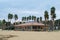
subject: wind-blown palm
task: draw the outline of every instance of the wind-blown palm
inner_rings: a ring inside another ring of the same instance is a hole
[[[39,22],[39,16],[37,19],[37,22]]]
[[[18,20],[18,15],[16,13],[14,16],[15,22],[16,25],[16,20]]]
[[[10,19],[10,23],[12,18],[13,18],[13,14],[10,14],[9,12],[8,17],[8,22]]]
[[[54,20],[56,17],[55,11],[55,7],[52,7],[51,10],[51,16],[53,24],[53,31],[54,29]]]
[[[40,17],[40,22],[42,22],[42,17]]]
[[[44,14],[45,20],[45,28],[47,25],[47,21],[49,18],[48,11],[43,12],[46,14]],[[46,28],[46,30],[47,30],[47,29]]]
[[[47,22],[47,21],[49,18],[48,11],[43,12],[46,14],[44,14],[45,20],[45,27]]]
[[[19,19],[18,18],[18,15],[16,13],[14,16],[15,20]]]

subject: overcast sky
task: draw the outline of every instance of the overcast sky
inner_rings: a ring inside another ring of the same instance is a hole
[[[19,18],[20,21],[22,17],[25,16],[34,15],[38,17],[40,17],[41,16],[44,20],[44,12],[46,9],[49,13],[50,16],[50,9],[53,5],[56,9],[56,17],[57,15],[56,19],[60,19],[60,0],[0,0],[0,19],[6,19],[7,20],[8,13],[17,14]]]

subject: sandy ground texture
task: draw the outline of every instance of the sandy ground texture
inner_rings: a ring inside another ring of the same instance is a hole
[[[0,40],[60,40],[60,32],[39,32],[29,31],[31,32],[27,31],[2,31],[1,29],[0,34]]]

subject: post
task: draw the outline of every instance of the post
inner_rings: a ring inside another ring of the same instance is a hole
[[[32,30],[32,25],[31,27],[31,32]]]

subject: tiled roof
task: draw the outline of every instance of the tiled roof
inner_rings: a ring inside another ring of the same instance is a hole
[[[18,26],[44,26],[44,24],[35,22],[31,23],[27,23],[16,25],[15,24],[16,28]]]

